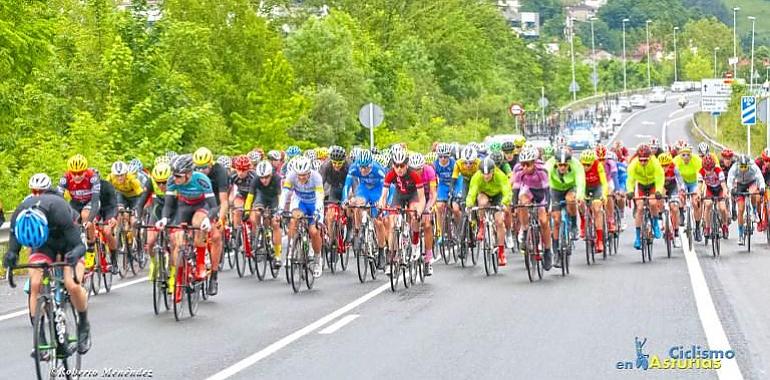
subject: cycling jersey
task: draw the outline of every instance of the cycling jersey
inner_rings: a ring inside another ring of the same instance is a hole
[[[88,222],[92,222],[99,212],[100,204],[99,196],[93,196],[100,194],[101,188],[101,179],[94,169],[90,168],[84,172],[82,180],[79,182],[74,181],[74,176],[69,171],[61,178],[57,189],[57,193],[63,196],[65,191],[69,193],[71,197],[70,205],[75,208],[78,212],[85,208],[90,208]]]
[[[452,177],[453,179],[457,179],[461,175],[466,179],[464,180],[469,180],[478,170],[480,166],[481,160],[477,159],[472,162],[470,166],[466,165],[466,161],[461,159],[457,160],[453,170]]]
[[[106,180],[101,180],[100,193],[100,199],[99,216],[102,221],[106,221],[117,216],[117,197],[113,185]]]
[[[608,185],[609,191],[615,191],[621,188],[619,183],[618,174],[618,169],[617,164],[614,160],[606,159],[603,161],[605,174]]]
[[[424,191],[426,203],[426,210],[430,210],[430,209],[437,199],[432,199],[431,195],[431,191],[437,189],[437,181],[436,174],[432,166],[428,164],[424,164],[421,173],[422,181],[424,185]]]
[[[335,169],[331,161],[328,161],[322,165],[319,171],[322,177],[324,185],[328,185],[331,189],[343,189],[345,182],[348,172],[349,166],[347,162],[343,163],[339,170]]]
[[[300,209],[304,212],[306,216],[317,216],[321,221],[323,218],[323,202],[324,198],[323,181],[320,174],[316,171],[312,170],[309,177],[305,183],[300,183],[297,172],[292,172],[287,176],[283,182],[283,187],[279,203],[280,207],[286,207],[286,203],[291,196],[292,203],[291,205],[292,209]]]
[[[530,173],[522,167],[519,162],[514,169],[514,175],[512,179],[513,185],[513,189],[525,192],[535,189],[549,189],[549,180],[548,175],[542,162],[538,160],[536,161],[534,170]]]
[[[189,182],[179,185],[176,184],[172,178],[168,183],[165,195],[167,201],[170,198],[177,199],[188,205],[198,205],[210,199],[215,202],[216,201],[211,182],[207,176],[199,172],[192,172]],[[165,206],[170,206],[168,201]]]
[[[637,184],[648,186],[654,184],[656,191],[660,191],[662,192],[664,184],[664,174],[663,169],[656,157],[652,156],[651,155],[646,165],[642,165],[637,157],[631,161],[628,167],[628,176],[626,186],[626,191],[629,193],[634,192]]]
[[[214,163],[206,176],[207,176],[210,182],[212,190],[218,196],[215,196],[216,205],[219,206],[221,201],[219,197],[219,193],[228,193],[229,184],[227,172],[225,168],[218,163]]]
[[[684,189],[685,185],[681,175],[678,169],[674,163],[672,163],[663,167],[664,171],[664,187],[667,191],[667,195],[671,196],[671,195],[675,193],[680,189]]]
[[[229,183],[234,187],[234,190],[238,196],[245,198],[249,193],[253,182],[257,180],[256,174],[253,170],[249,170],[244,177],[240,177],[237,173],[232,174],[229,179]]]
[[[582,166],[577,159],[571,158],[568,164],[568,169],[566,173],[562,174],[558,171],[556,158],[552,156],[545,164],[545,169],[549,175],[549,184],[550,188],[559,191],[567,191],[575,188],[577,194],[583,194],[585,190],[585,174]]]
[[[346,177],[342,197],[342,202],[347,201],[349,197],[350,191],[355,181],[358,181],[355,192],[357,196],[367,199],[368,202],[375,203],[380,199],[384,185],[385,171],[379,163],[373,162],[368,174],[363,175],[359,166],[353,165],[350,169]]]
[[[466,205],[469,207],[473,207],[476,203],[477,198],[480,193],[482,193],[490,197],[494,197],[502,193],[502,199],[501,203],[506,206],[510,205],[512,197],[512,192],[508,181],[508,177],[498,168],[495,168],[492,179],[489,181],[484,180],[484,174],[479,171],[474,174],[470,181],[468,194],[466,198]]]
[[[678,169],[685,183],[691,184],[697,182],[698,173],[702,166],[702,160],[699,156],[695,155],[691,155],[689,163],[685,163],[681,155],[674,158],[674,163]]]
[[[433,164],[435,169],[435,173],[438,179],[439,185],[451,186],[453,179],[453,173],[455,169],[456,164],[454,158],[449,158],[448,165],[444,166],[440,164],[440,159],[436,159]]]
[[[586,190],[593,189],[601,188],[602,194],[608,194],[608,185],[605,172],[605,165],[598,160],[595,160],[593,164],[589,168],[584,170],[585,174],[585,186]]]
[[[764,179],[760,169],[752,162],[745,171],[741,170],[740,169],[738,164],[733,165],[728,174],[727,185],[729,189],[735,188],[735,184],[746,186],[745,185],[756,183],[760,189],[764,189]]]
[[[391,184],[395,184],[395,189],[398,194],[406,195],[415,194],[418,190],[422,190],[424,186],[422,177],[409,167],[403,176],[398,176],[392,168],[386,175],[384,181],[384,186],[389,188]]]
[[[252,208],[252,204],[265,207],[269,206],[274,208],[278,206],[278,202],[281,191],[281,178],[279,174],[274,173],[271,178],[268,184],[264,185],[260,179],[256,178],[251,184],[244,206],[245,210],[250,210]]]
[[[710,172],[706,172],[706,170],[702,168],[699,172],[698,178],[699,182],[703,182],[707,186],[711,188],[715,188],[720,187],[725,180],[724,173],[720,167],[716,167]]]
[[[768,163],[764,162],[764,161],[761,156],[760,156],[756,158],[755,163],[760,170],[764,178],[766,184],[770,183],[770,162]]]
[[[134,175],[135,174],[130,173],[127,174],[122,182],[118,178],[118,176],[111,174],[108,176],[108,180],[113,186],[116,191],[124,196],[124,197],[131,198],[140,196],[144,191],[145,189],[139,179]]]

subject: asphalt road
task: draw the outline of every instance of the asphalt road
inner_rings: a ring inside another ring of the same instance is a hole
[[[582,243],[573,257],[570,276],[563,277],[553,269],[535,284],[528,281],[521,256],[509,257],[508,265],[497,276],[487,277],[481,264],[473,269],[439,263],[425,284],[391,293],[384,276],[361,285],[352,267],[345,273],[324,273],[313,290],[294,294],[283,278],[261,282],[253,277],[238,279],[234,270],[220,274],[220,294],[202,303],[197,317],[175,323],[172,311],[154,316],[150,283],[142,280],[91,299],[89,313],[92,323],[93,347],[84,360],[83,368],[150,368],[157,379],[256,378],[321,378],[325,379],[396,378],[635,379],[744,378],[767,379],[770,326],[765,320],[770,311],[763,270],[768,267],[768,246],[760,236],[750,254],[735,245],[735,232],[716,261],[702,244],[686,255],[681,247],[667,260],[661,241],[656,242],[654,262],[642,264],[640,254],[632,247],[633,235],[631,227],[622,234],[620,253],[587,267]],[[2,295],[0,322],[0,366],[3,378],[25,379],[34,377],[33,363],[28,355],[32,340],[28,318],[10,314],[24,304],[23,294]],[[738,360],[723,360],[724,370],[665,370],[617,369],[618,362],[636,362],[635,338],[647,339],[642,352],[665,359],[673,346],[715,348],[721,342],[729,342]],[[671,140],[687,135],[686,119],[697,107],[679,110],[673,99],[666,105],[653,105],[630,116],[616,136],[630,146],[653,135]]]

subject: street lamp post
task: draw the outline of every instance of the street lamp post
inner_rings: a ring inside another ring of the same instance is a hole
[[[734,61],[733,66],[733,78],[737,78],[737,58],[736,35],[736,15],[737,13],[740,9],[740,7],[734,7],[733,10],[733,57],[732,57]]]
[[[753,91],[754,83],[754,48],[755,26],[755,22],[756,18],[753,16],[749,16],[748,19],[751,20],[752,24],[752,28],[751,49],[751,53],[750,76],[750,81],[749,79],[750,87],[750,91]]]
[[[679,27],[674,27],[674,55],[674,82],[678,82],[677,65],[677,57],[678,53],[677,48],[677,40],[676,33],[679,29]]]
[[[649,26],[652,21],[650,20],[646,20],[646,31],[647,53],[647,78],[648,88],[652,87],[651,86],[651,71],[650,66],[651,68],[650,55],[650,49],[649,30]]]
[[[570,17],[569,20],[569,24],[568,28],[569,32],[570,47],[571,57],[571,61],[572,81],[570,85],[570,90],[572,93],[572,97],[573,101],[576,101],[576,90],[574,87],[576,84],[575,61],[574,48],[574,19]]]
[[[630,21],[627,17],[622,20],[623,38],[623,88],[625,93],[627,90],[627,83],[626,60],[626,23]]]
[[[594,22],[598,18],[594,17],[590,18],[591,33],[592,55],[592,61],[593,71],[592,80],[594,91],[594,96],[597,96],[598,80],[597,67],[595,47],[594,23]]]
[[[720,47],[714,47],[714,78],[718,78],[717,59],[717,53],[720,49]]]

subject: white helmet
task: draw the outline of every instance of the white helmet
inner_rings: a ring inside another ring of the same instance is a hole
[[[469,146],[471,145],[467,146],[461,151],[460,158],[461,159],[465,161],[475,161],[477,158],[477,153],[475,149],[471,146]]]
[[[255,169],[256,175],[259,177],[264,177],[272,175],[273,171],[273,167],[270,163],[269,161],[260,161],[257,165]]]
[[[527,162],[534,161],[537,159],[539,151],[535,148],[528,148],[522,150],[519,156],[519,161],[522,162]]]
[[[301,156],[292,160],[294,167],[295,172],[300,175],[309,173],[311,171],[312,167],[311,161],[306,157],[302,157]]]
[[[410,168],[417,170],[422,168],[425,164],[425,160],[424,156],[420,153],[413,153],[409,158],[409,162],[408,164]]]
[[[124,175],[128,173],[129,169],[127,164],[125,162],[121,161],[117,161],[115,162],[114,162],[111,168],[111,173],[116,176]]]
[[[392,151],[391,156],[393,163],[400,164],[404,163],[409,159],[405,150],[395,150],[397,151]]]
[[[47,174],[43,173],[37,173],[32,176],[29,181],[29,190],[44,191],[50,190],[51,186],[51,179]]]
[[[317,171],[320,170],[321,167],[323,163],[321,160],[315,159],[313,160],[312,161],[312,169]]]

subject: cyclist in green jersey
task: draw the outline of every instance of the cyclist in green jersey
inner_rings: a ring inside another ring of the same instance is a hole
[[[566,202],[567,210],[570,220],[571,231],[570,232],[572,236],[577,236],[577,224],[576,217],[577,213],[576,198],[576,194],[584,194],[585,188],[585,176],[583,168],[579,161],[572,157],[570,150],[565,147],[561,147],[554,157],[550,158],[545,165],[549,178],[551,205],[551,217],[553,225],[552,233],[554,250],[559,248],[559,232],[561,220],[561,213],[562,201]]]
[[[470,181],[469,189],[465,204],[469,208],[474,206],[478,200],[479,207],[494,206],[509,206],[511,202],[512,192],[507,177],[501,170],[496,167],[494,162],[491,158],[487,157],[482,162],[480,170],[474,174]],[[505,228],[502,210],[494,214],[498,249],[498,262],[500,266],[506,266],[506,260],[504,250]],[[479,226],[477,240],[482,240],[484,235],[484,212],[478,212]]]

